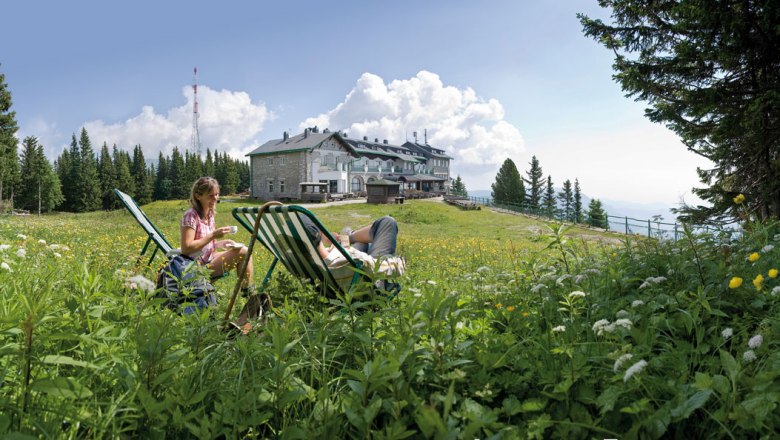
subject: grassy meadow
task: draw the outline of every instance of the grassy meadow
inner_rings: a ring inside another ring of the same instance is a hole
[[[269,288],[276,312],[261,332],[230,339],[218,329],[236,275],[215,282],[221,300],[213,314],[180,316],[160,307],[160,300],[126,283],[127,276],[139,273],[153,279],[156,268],[135,264],[146,237],[127,211],[0,218],[0,436],[14,438],[435,438],[439,439],[474,438],[772,438],[780,429],[780,355],[777,338],[780,333],[780,246],[777,225],[755,225],[737,240],[725,235],[689,235],[677,242],[627,237],[486,210],[466,212],[433,200],[386,206],[359,204],[311,209],[330,230],[361,226],[386,213],[395,216],[400,226],[398,253],[408,260],[401,295],[392,300],[359,301],[350,296],[328,303],[278,270]],[[178,242],[178,223],[186,202],[154,202],[143,209],[174,245]],[[260,282],[271,260],[259,244],[255,249],[255,278]],[[236,203],[220,203],[217,225],[237,224],[229,213]],[[250,242],[247,232],[240,231],[235,241]]]

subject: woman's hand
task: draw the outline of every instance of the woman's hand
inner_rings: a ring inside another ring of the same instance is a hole
[[[223,237],[228,234],[232,232],[232,227],[230,226],[227,226],[223,227],[217,228],[212,232],[212,236],[215,240]]]

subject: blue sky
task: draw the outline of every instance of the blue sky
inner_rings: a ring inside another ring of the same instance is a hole
[[[174,147],[189,148],[192,116],[192,68],[198,66],[201,140],[204,145],[239,156],[288,129],[297,132],[310,124],[399,144],[427,129],[430,144],[447,150],[454,158],[453,173],[462,175],[469,190],[489,189],[501,162],[509,156],[523,172],[534,154],[556,184],[577,178],[588,197],[673,205],[683,196],[691,202],[690,187],[697,185],[695,167],[707,163],[685,149],[670,131],[643,118],[644,105],[625,97],[612,78],[612,53],[583,36],[575,13],[607,17],[594,0],[399,1],[387,2],[348,1],[222,2],[117,2],[99,1],[16,1],[6,7],[5,34],[13,37],[0,51],[0,68],[12,93],[21,136],[37,135],[53,160],[84,125],[97,148],[104,143],[127,149],[141,143],[148,158]]]

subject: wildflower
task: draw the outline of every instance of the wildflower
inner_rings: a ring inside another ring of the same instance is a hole
[[[486,266],[482,266],[478,268],[477,267],[476,272],[479,273],[486,272],[490,272],[491,270],[491,268]]]
[[[766,253],[771,252],[774,248],[774,246],[770,244],[768,244],[763,247],[762,247],[761,251],[762,253]]]
[[[27,238],[27,236],[23,234],[17,234],[17,237],[22,240],[26,240]]]
[[[6,262],[2,262],[1,264],[0,262],[0,268],[1,268],[8,271],[12,271],[10,267]]]
[[[724,339],[728,339],[732,337],[733,335],[733,329],[731,328],[725,328],[721,333],[721,334]]]
[[[756,349],[760,347],[761,346],[763,342],[763,338],[761,334],[757,334],[750,338],[748,342],[748,346],[752,349]]]
[[[47,244],[45,240],[41,239],[39,239],[38,242],[40,244],[46,245]]]
[[[528,317],[530,315],[529,312],[522,312],[521,315],[523,317]]]
[[[741,204],[744,202],[745,198],[745,196],[744,195],[740,193],[740,194],[733,198],[733,202],[736,204]]]
[[[729,288],[734,289],[735,289],[741,286],[744,280],[740,277],[733,277],[729,282]]]
[[[596,275],[600,275],[601,273],[601,271],[597,269],[593,268],[592,268],[585,270],[585,273],[590,274]]]
[[[649,277],[640,285],[639,289],[643,289],[650,286],[654,284],[658,284],[667,280],[667,278],[662,276],[657,276],[659,277]]]
[[[579,291],[574,291],[569,294],[569,298],[580,297],[584,298],[587,294],[585,292]]]
[[[626,318],[630,315],[629,314],[626,310],[621,309],[616,313],[616,317],[619,318]]]
[[[560,325],[555,327],[551,330],[554,332],[564,332],[566,329],[565,325]]]
[[[556,279],[556,284],[562,287],[563,287],[563,282],[572,277],[568,274],[564,274],[562,275]]]
[[[615,362],[613,367],[613,371],[616,372],[620,369],[623,364],[624,363],[629,360],[633,357],[631,353],[628,353],[621,355]]]
[[[503,304],[501,303],[497,303],[496,305],[495,303],[495,308],[499,309],[503,307]]]
[[[642,305],[644,305],[644,301],[640,300],[635,300],[631,303],[631,307],[634,308],[638,307]]]
[[[747,363],[749,363],[756,360],[757,358],[755,352],[752,350],[748,350],[743,353],[743,361]]]
[[[430,280],[428,280],[427,283],[431,285],[435,285],[433,286],[437,285],[436,281]]]
[[[463,329],[465,325],[464,322],[460,321],[456,323],[456,329],[459,330]]]
[[[53,256],[57,258],[61,258],[62,256],[62,255],[56,252],[55,253],[54,251]]]
[[[774,279],[775,278],[778,276],[778,270],[773,268],[768,271],[768,275],[769,277]]]
[[[0,245],[0,252],[4,251],[10,248],[10,245],[5,244],[1,244],[3,245]]]
[[[633,376],[641,372],[647,365],[647,361],[643,360],[640,360],[626,370],[623,380],[626,382]]]
[[[537,293],[542,289],[547,287],[543,284],[538,284],[531,288],[531,292],[533,293]]]
[[[587,280],[587,275],[585,274],[580,274],[576,276],[575,275],[574,280],[575,284],[580,284],[584,281]]]
[[[623,318],[615,321],[613,325],[617,327],[623,327],[629,331],[632,327],[632,322],[628,319]]]
[[[748,261],[750,262],[754,262],[760,259],[760,254],[757,252],[752,252],[748,257]]]
[[[779,294],[777,293],[780,293],[780,286],[777,286],[773,288],[771,292],[771,296],[775,296]]]
[[[20,258],[24,258],[26,255],[26,250],[22,248],[21,248],[16,252],[16,256]]]
[[[607,319],[602,319],[593,324],[592,330],[599,336],[603,335],[605,333],[612,333],[615,329],[615,324],[611,324]]]
[[[511,312],[515,310],[515,306],[510,306],[512,305],[506,307],[507,311]]]
[[[752,282],[755,287],[757,290],[761,290],[764,279],[762,275],[760,274],[758,274],[754,279]]]

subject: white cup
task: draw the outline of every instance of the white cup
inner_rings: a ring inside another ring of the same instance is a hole
[[[237,226],[231,226],[230,229],[230,233],[232,234],[236,234],[238,230]]]

